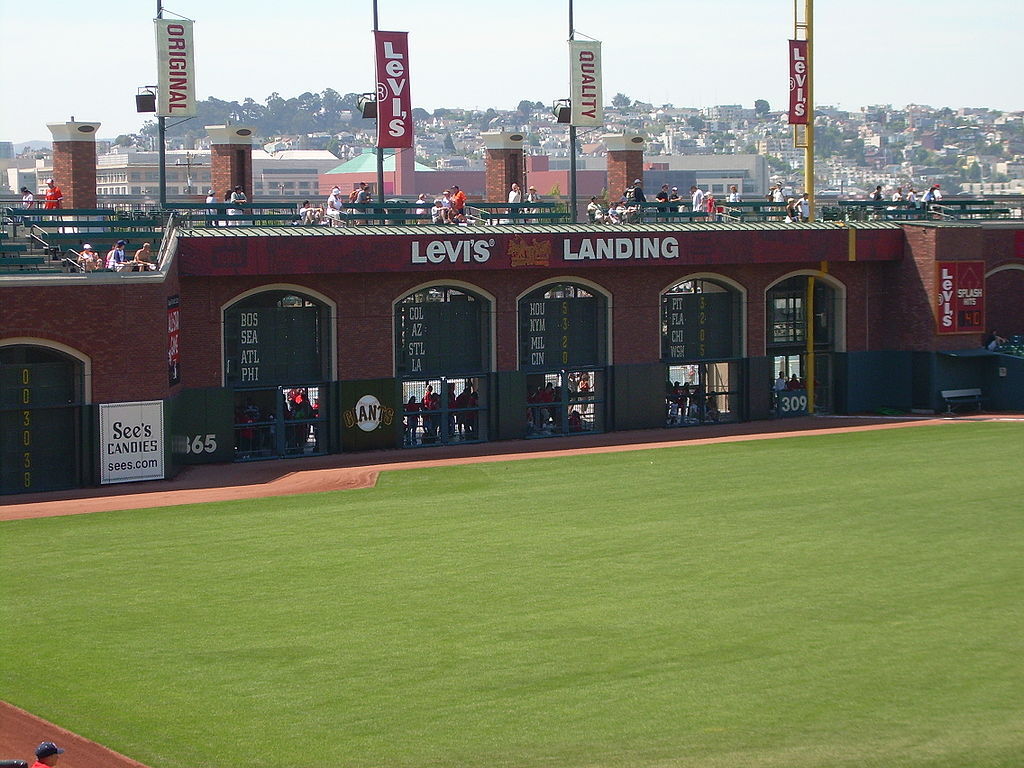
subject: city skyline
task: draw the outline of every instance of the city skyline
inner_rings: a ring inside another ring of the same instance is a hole
[[[988,107],[1010,112],[1024,109],[1022,92],[1001,87],[999,72],[1013,72],[1013,42],[1019,27],[1006,22],[1020,16],[1016,0],[992,0],[983,17],[967,4],[945,0],[892,3],[864,0],[854,6],[819,3],[815,6],[815,103],[850,110],[872,104]],[[793,3],[788,0],[741,0],[713,8],[697,2],[652,0],[625,5],[604,0],[574,0],[576,35],[603,40],[605,103],[619,92],[645,103],[700,107],[767,100],[773,109],[783,109],[788,101],[785,41],[793,36]],[[7,107],[0,116],[0,141],[49,140],[45,124],[71,119],[100,122],[102,137],[136,132],[153,116],[134,112],[136,88],[155,82],[155,47],[151,21],[157,6],[152,0],[109,0],[89,7],[58,0],[41,9],[13,0],[0,0],[0,61],[5,72],[0,93]],[[380,28],[409,31],[412,106],[433,110],[440,107],[513,109],[522,100],[551,102],[568,94],[568,3],[532,0],[467,9],[459,18],[411,0],[379,0]],[[262,101],[276,91],[286,98],[331,88],[341,93],[373,91],[372,2],[351,2],[333,14],[282,14],[280,4],[256,0],[245,5],[243,19],[237,6],[189,0],[168,0],[165,14],[195,18],[197,98]],[[972,60],[977,50],[985,50],[985,77]]]

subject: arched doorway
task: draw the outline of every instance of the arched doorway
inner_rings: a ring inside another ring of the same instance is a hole
[[[821,275],[801,274],[786,278],[769,287],[766,294],[766,353],[773,361],[773,375],[779,376],[774,385],[777,408],[782,400],[777,392],[798,392],[807,395],[809,364],[809,344],[814,353],[814,411],[826,413],[831,412],[833,405],[833,370],[831,353],[840,350],[842,313],[840,302],[841,294],[837,287]],[[805,401],[786,397],[783,410],[793,413],[792,403]]]
[[[666,426],[683,426],[738,421],[742,397],[740,363],[742,356],[743,298],[742,289],[723,278],[696,276],[675,283],[661,295],[661,357],[666,366]]]
[[[82,407],[85,401],[84,363],[80,360],[50,347],[18,344],[0,347],[0,493],[13,493],[52,490],[75,487],[83,484],[84,478],[81,455],[82,435]]]
[[[608,301],[605,295],[593,287],[575,282],[556,282],[536,288],[519,299],[519,368],[526,373],[526,437],[541,437],[598,432],[605,430],[608,352]]]
[[[327,382],[330,378],[330,308],[325,302],[298,289],[277,288],[252,293],[224,308],[224,378],[226,386],[234,388],[235,459],[246,460],[317,455],[329,452],[329,432],[326,428],[329,407]]]
[[[488,412],[491,364],[490,341],[492,301],[468,287],[448,284],[439,284],[419,288],[394,304],[395,366],[403,410],[403,447],[484,441],[488,439]]]

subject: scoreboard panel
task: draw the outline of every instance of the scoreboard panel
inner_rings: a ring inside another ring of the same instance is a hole
[[[446,375],[476,373],[487,370],[486,329],[483,313],[483,302],[463,294],[453,294],[448,301],[404,302],[397,304],[395,310],[395,340],[396,372],[402,377],[413,375]]]
[[[323,376],[319,307],[269,307],[252,306],[238,309],[232,308],[225,313],[225,383],[229,386],[254,386],[320,380]]]
[[[605,364],[605,300],[591,296],[582,297],[546,298],[535,296],[521,300],[519,307],[520,368],[524,370],[549,370],[573,367],[601,366]]]
[[[665,294],[662,298],[662,360],[668,362],[677,362],[687,360],[717,360],[738,356],[735,316],[735,297],[729,292]]]

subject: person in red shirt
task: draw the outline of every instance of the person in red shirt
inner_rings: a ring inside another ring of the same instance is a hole
[[[44,741],[35,749],[36,761],[30,768],[51,768],[56,765],[60,755],[65,751],[50,741]]]
[[[47,189],[45,195],[45,200],[44,209],[58,209],[62,207],[63,195],[61,189],[55,183],[53,178],[46,179]]]
[[[456,184],[452,186],[453,193],[451,199],[453,215],[460,216],[465,213],[466,195]]]

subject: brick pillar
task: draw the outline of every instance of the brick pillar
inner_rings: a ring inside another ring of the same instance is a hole
[[[410,148],[395,149],[395,165],[393,194],[397,196],[419,194],[415,182],[415,148]]]
[[[507,201],[512,182],[519,183],[525,197],[525,182],[523,144],[524,138],[523,134],[495,131],[482,133],[485,145],[485,200],[492,202]]]
[[[222,201],[226,191],[238,186],[242,187],[248,199],[252,202],[252,137],[254,130],[253,126],[233,125],[205,126],[211,141],[211,165],[212,187],[218,201]]]
[[[93,209],[97,207],[96,170],[96,132],[101,123],[67,122],[46,124],[53,137],[53,177],[57,186],[61,188],[64,208]]]
[[[636,134],[609,134],[602,137],[607,149],[607,193],[609,201],[616,200],[638,179],[643,180],[643,151],[645,140],[643,136]]]

